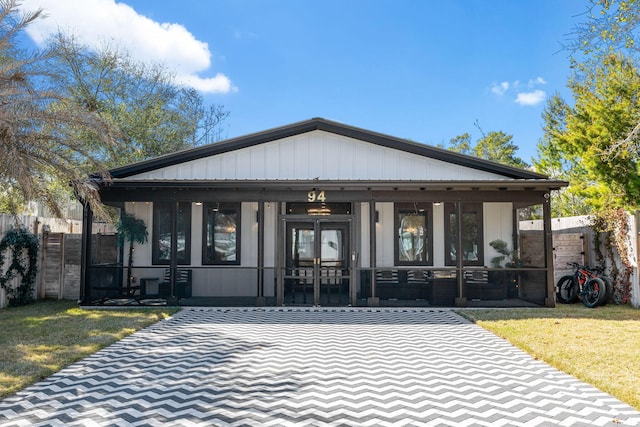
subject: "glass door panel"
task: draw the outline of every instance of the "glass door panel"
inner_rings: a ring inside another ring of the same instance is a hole
[[[292,305],[306,305],[314,303],[314,281],[316,252],[315,233],[315,225],[313,222],[297,223],[287,223],[286,247],[287,252],[284,285],[284,303]]]
[[[319,267],[320,271],[319,284],[319,303],[326,306],[337,305],[348,305],[349,301],[349,277],[350,273],[349,266],[348,230],[349,230],[348,224],[342,223],[320,223],[320,258]]]
[[[286,222],[286,253],[284,283],[284,303],[288,305],[349,305],[349,280],[350,276],[349,261],[349,224],[345,222],[327,222],[315,220]]]

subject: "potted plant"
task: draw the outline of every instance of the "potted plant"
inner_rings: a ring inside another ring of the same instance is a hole
[[[127,289],[131,288],[132,276],[134,244],[143,244],[147,242],[148,238],[148,234],[146,225],[143,220],[136,218],[134,215],[125,213],[121,217],[116,227],[120,244],[129,243],[129,250],[127,276]]]
[[[493,268],[499,268],[503,267],[502,262],[508,260],[504,267],[512,267],[518,261],[511,258],[513,256],[517,258],[517,254],[513,253],[508,247],[508,243],[501,239],[490,241],[489,245],[501,255],[491,258],[491,263]]]
[[[501,255],[492,258],[491,263],[493,268],[503,268],[502,262],[505,262],[504,267],[509,268],[516,268],[521,266],[521,262],[518,256],[518,252],[514,250],[509,249],[508,243],[500,239],[492,241],[488,244]],[[507,298],[516,297],[518,294],[519,283],[518,278],[518,273],[514,271],[494,274],[501,278],[507,285]],[[500,279],[495,281],[501,281]],[[490,276],[492,275],[490,271]]]

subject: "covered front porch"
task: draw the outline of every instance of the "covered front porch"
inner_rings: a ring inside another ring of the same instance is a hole
[[[103,202],[146,221],[150,242],[135,247],[131,277],[128,273],[127,248],[117,244],[117,236],[93,233],[91,209],[85,207],[82,303],[87,305],[162,304],[193,306],[415,306],[426,307],[479,306],[485,307],[554,306],[549,194],[558,184],[547,180],[495,182],[394,182],[262,181],[154,182],[136,183],[119,180],[102,189]]]

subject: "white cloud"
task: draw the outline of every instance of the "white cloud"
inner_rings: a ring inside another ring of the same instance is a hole
[[[229,78],[219,72],[214,78],[203,78],[191,75],[179,75],[175,77],[178,83],[183,85],[192,87],[199,91],[209,93],[222,93],[237,92],[239,88],[233,86]]]
[[[530,79],[526,85],[519,80],[515,80],[511,82],[507,81],[503,81],[499,83],[493,83],[491,87],[491,92],[499,96],[502,96],[508,93],[516,93],[515,103],[516,103],[522,106],[531,106],[541,104],[546,98],[546,92],[542,90],[533,88],[539,86],[546,85],[547,81],[542,77],[539,76],[534,79]]]
[[[43,9],[47,17],[37,21],[27,28],[28,35],[38,44],[43,44],[51,34],[61,30],[72,34],[81,42],[96,48],[106,42],[112,43],[126,48],[133,57],[144,62],[165,64],[170,70],[174,71],[178,82],[208,93],[225,93],[237,91],[227,76],[219,73],[214,77],[202,77],[198,74],[205,72],[211,68],[211,53],[207,43],[199,40],[182,25],[177,23],[160,23],[137,13],[132,7],[114,0],[22,0],[22,7],[26,10]]]
[[[545,92],[541,90],[535,90],[531,92],[518,93],[515,102],[522,106],[531,106],[536,105],[541,103],[545,100],[546,96]]]
[[[538,85],[545,85],[548,83],[541,77],[539,76],[535,79],[529,80],[528,86],[530,87],[528,88],[532,88]]]
[[[259,37],[256,33],[249,31],[236,30],[232,32],[235,39],[243,40],[244,39],[253,39]]]
[[[510,85],[508,81],[504,81],[496,85],[495,83],[494,83],[491,88],[492,92],[498,95],[502,95],[508,90]]]

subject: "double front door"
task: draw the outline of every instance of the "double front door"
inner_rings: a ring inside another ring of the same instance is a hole
[[[319,219],[286,221],[285,267],[283,279],[284,285],[284,305],[303,305],[344,306],[350,304],[350,223],[346,221],[330,221]]]

